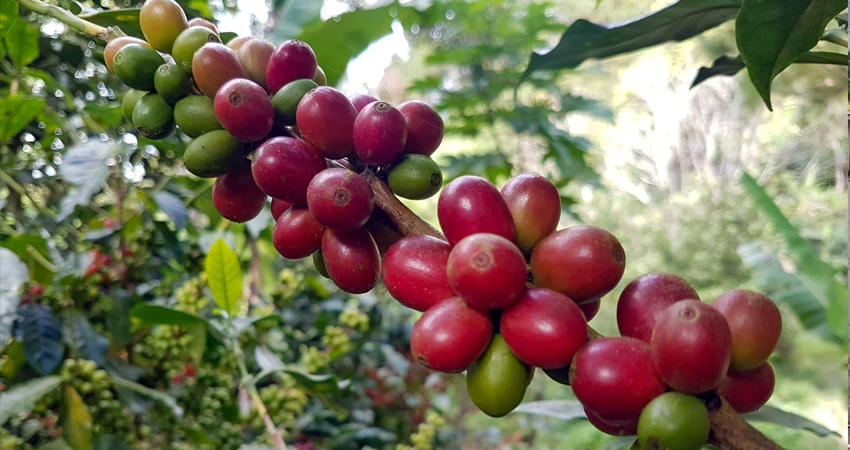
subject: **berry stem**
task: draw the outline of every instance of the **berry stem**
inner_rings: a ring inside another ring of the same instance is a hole
[[[432,226],[423,220],[396,198],[386,183],[379,179],[371,169],[367,169],[360,174],[370,185],[374,194],[374,203],[379,208],[388,216],[391,223],[395,229],[401,236],[416,235],[426,235],[445,240],[444,236]]]
[[[247,368],[245,355],[237,339],[231,339],[229,346],[233,352],[242,377],[242,385],[247,391],[259,415],[263,420],[265,426],[275,450],[288,450],[286,445],[283,439],[281,431],[277,428],[270,417],[266,408],[256,387],[256,380],[250,373]]]
[[[61,22],[83,33],[100,39],[107,42],[124,34],[118,27],[103,27],[86,20],[73,14],[69,11],[58,6],[47,4],[39,0],[17,0],[20,5],[36,13],[55,18]]]

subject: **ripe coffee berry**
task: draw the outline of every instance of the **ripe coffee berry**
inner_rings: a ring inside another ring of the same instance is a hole
[[[384,283],[390,295],[403,305],[418,311],[424,311],[443,300],[455,295],[448,282],[447,273],[447,263],[451,248],[446,242],[430,236],[418,235],[401,238],[389,250],[384,257],[382,275]]]
[[[220,87],[228,81],[239,78],[247,78],[247,72],[234,51],[222,44],[213,42],[205,44],[194,53],[192,60],[192,72],[195,82],[200,90],[209,98],[214,98]]]
[[[257,186],[253,179],[249,164],[247,160],[243,164],[224,175],[217,178],[213,187],[212,196],[214,206],[221,216],[233,222],[244,223],[254,218],[260,213],[266,201],[266,195]]]
[[[774,350],[781,334],[782,325],[781,316],[777,307],[768,297],[756,292],[745,290],[735,290],[726,293],[717,298],[711,305],[725,317],[730,329],[732,340],[732,352],[730,364],[730,369],[736,371],[751,370],[763,364]]]
[[[338,159],[348,156],[354,152],[353,131],[357,113],[350,101],[340,92],[330,87],[320,86],[305,94],[299,103],[296,112],[296,122],[303,139],[318,149],[326,157],[330,159]]]
[[[682,278],[675,275],[662,273],[655,273],[640,276],[631,282],[620,295],[617,307],[617,324],[621,335],[633,337],[649,342],[653,328],[659,315],[667,308],[675,302],[688,299],[700,300],[696,290]]]
[[[356,117],[353,130],[354,146],[358,156],[367,164],[373,166],[382,166],[392,163],[403,153],[407,134],[407,127],[404,116],[390,104],[385,102],[375,102],[364,107]]]
[[[531,255],[531,267],[536,285],[549,288],[564,294],[578,303],[584,303],[603,296],[615,287],[624,273],[626,256],[623,248],[617,239],[610,233],[600,228],[589,226],[574,226],[551,234],[536,245]]]
[[[638,419],[624,420],[610,420],[585,407],[584,410],[588,420],[595,428],[604,433],[614,436],[632,436],[637,434],[637,429]]]
[[[648,345],[642,341],[625,337],[607,337],[593,340],[579,350],[571,365],[572,370],[571,383],[575,396],[583,405],[611,421],[625,421],[637,419],[643,409],[652,399],[665,392],[665,386],[653,367]]]
[[[259,140],[266,136],[272,128],[274,117],[274,112],[269,98],[264,89],[255,82],[245,79],[234,79],[226,83],[218,90],[214,100],[214,107],[217,118],[226,131],[241,141],[250,142]]]
[[[269,196],[294,203],[305,203],[307,191],[310,181],[318,174],[327,168],[327,164],[321,153],[305,142],[287,137],[276,137],[266,141],[257,148],[252,165],[252,171],[257,185]]]
[[[765,363],[752,370],[740,372],[729,372],[723,379],[717,389],[717,393],[727,400],[735,411],[741,414],[753,412],[764,406],[772,395],[775,385],[775,374],[769,363]]]
[[[308,256],[317,250],[321,245],[324,231],[324,227],[316,221],[304,205],[295,205],[284,212],[277,220],[273,231],[272,242],[275,248],[285,259],[300,259]]]
[[[359,114],[365,106],[371,103],[379,101],[379,99],[369,94],[356,94],[349,97],[349,99],[354,107]]]
[[[271,212],[272,216],[275,221],[288,209],[293,205],[293,203],[278,199],[272,199],[271,206]]]
[[[561,208],[560,195],[556,187],[547,178],[534,174],[521,174],[508,181],[500,191],[511,213],[515,225],[517,245],[528,254],[538,242],[555,231],[560,219]]]
[[[582,312],[574,302],[565,296],[549,289],[528,289],[513,305],[502,312],[500,323],[501,333],[514,355],[527,364],[545,369],[559,368],[569,364],[575,354],[587,340],[587,326]]]
[[[449,183],[442,191],[438,200],[438,219],[443,232],[451,245],[455,245],[466,236],[477,233],[490,233],[498,235],[512,242],[516,239],[513,220],[506,204],[496,188],[488,181],[482,178],[473,176],[462,176]]]
[[[441,117],[432,107],[423,102],[414,100],[402,103],[398,108],[406,120],[408,131],[408,136],[405,148],[405,153],[417,153],[429,156],[434,153],[439,146],[442,140],[444,132],[444,125]]]
[[[447,266],[447,273],[450,286],[465,302],[478,309],[503,309],[514,303],[524,291],[527,273],[525,259],[517,247],[511,242],[499,236],[488,233],[477,233],[464,238],[452,249]]]
[[[297,79],[312,79],[316,76],[317,66],[316,56],[311,47],[302,41],[290,40],[279,45],[270,56],[266,70],[266,82],[270,93],[274,94],[285,85]]]
[[[469,306],[458,297],[451,297],[440,302],[427,310],[413,327],[410,341],[411,351],[417,362],[430,369],[448,373],[458,373],[467,369],[487,348],[492,336],[492,324],[489,317],[486,313]]]
[[[650,347],[654,367],[665,383],[675,390],[695,394],[706,392],[717,387],[729,367],[731,348],[731,335],[725,317],[711,306],[695,300],[686,300],[672,304],[659,316],[652,333]]]
[[[596,316],[600,309],[601,305],[601,299],[597,299],[580,305],[579,306],[588,322]]]
[[[350,232],[336,231],[328,228],[324,234],[321,247],[326,269],[331,280],[343,291],[353,294],[359,294],[367,292],[374,287],[380,275],[381,263],[378,248],[371,234],[364,227]]]
[[[307,204],[311,212],[317,221],[332,229],[342,231],[352,231],[363,226],[370,218],[373,208],[373,192],[367,181],[355,173],[347,169],[339,168],[331,168],[323,171],[316,175],[310,183],[307,190]]]

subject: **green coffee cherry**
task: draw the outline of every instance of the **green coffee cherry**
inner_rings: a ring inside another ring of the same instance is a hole
[[[407,199],[418,200],[429,198],[439,191],[443,180],[440,168],[430,157],[418,154],[405,154],[389,168],[388,183],[394,194]]]

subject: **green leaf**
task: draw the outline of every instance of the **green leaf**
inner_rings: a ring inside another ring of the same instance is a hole
[[[248,317],[249,318],[234,318],[233,320],[232,333],[234,337],[237,337],[252,326],[255,326],[259,323],[279,323],[281,317],[277,314],[271,314],[271,315]]]
[[[19,329],[22,335],[22,341],[24,348],[25,358],[28,364],[42,376],[54,371],[62,361],[64,352],[60,322],[53,314],[49,306],[40,304],[26,304],[19,309],[20,319]]]
[[[121,9],[95,12],[90,14],[85,14],[78,16],[84,19],[99,25],[106,27],[119,27],[125,34],[139,38],[144,38],[140,25],[139,19],[140,9],[134,8],[128,9]]]
[[[520,404],[514,411],[515,412],[545,416],[567,421],[580,420],[586,420],[583,406],[577,401],[555,400],[544,400],[524,403]]]
[[[600,25],[581,19],[576,21],[565,31],[556,47],[547,53],[543,54],[533,53],[523,78],[538,70],[550,70],[576,67],[587,59],[602,59],[671,41],[683,41],[734,18],[741,6],[741,0],[681,0],[665,8],[627,22],[610,25]]]
[[[64,439],[73,450],[92,450],[92,420],[91,415],[83,399],[73,386],[69,385],[63,385],[63,409],[61,415]]]
[[[140,384],[121,378],[113,376],[111,378],[113,385],[119,388],[126,389],[138,394],[148,397],[161,403],[170,409],[172,413],[175,417],[181,417],[183,414],[183,409],[178,404],[175,398],[164,392],[157,390],[151,389]]]
[[[275,21],[275,28],[265,37],[273,42],[280,42],[297,37],[301,32],[305,24],[317,21],[319,19],[323,1],[319,0],[284,0],[275,2],[273,14],[278,18]]]
[[[104,365],[106,353],[109,348],[109,343],[108,339],[96,332],[92,327],[85,315],[78,311],[70,311],[66,317],[67,324],[66,331],[68,340],[79,356],[93,361],[100,367]]]
[[[747,194],[769,219],[775,229],[785,240],[789,252],[794,260],[794,267],[790,269],[790,273],[795,275],[817,301],[825,308],[827,324],[830,331],[840,339],[846,342],[848,334],[848,289],[846,284],[841,283],[838,279],[838,270],[820,260],[811,248],[811,244],[802,237],[797,229],[785,216],[761,186],[750,176],[745,172],[741,178],[741,182]]]
[[[447,183],[461,176],[468,175],[472,175],[484,177],[494,183],[510,177],[512,169],[510,162],[500,153],[493,152],[489,153],[468,155],[456,155],[447,156],[441,159],[440,164],[444,178],[444,183]]]
[[[763,406],[760,410],[743,416],[744,419],[748,421],[772,423],[787,428],[798,429],[810,431],[822,437],[833,436],[840,436],[840,434],[806,418],[793,413],[788,412],[772,406]]]
[[[8,56],[16,68],[22,68],[28,65],[37,59],[39,55],[39,49],[38,42],[40,35],[39,29],[32,26],[22,20],[18,20],[8,32],[4,39]]]
[[[25,382],[13,386],[7,390],[0,394],[0,426],[4,425],[9,418],[20,413],[25,413],[31,411],[37,401],[54,390],[61,384],[62,380],[60,376],[54,375],[31,379]]]
[[[3,38],[16,23],[18,16],[19,6],[17,0],[0,0],[0,38]]]
[[[220,38],[222,41],[222,43],[226,44],[233,39],[239,36],[237,35],[239,34],[232,32],[221,32],[220,34]]]
[[[13,96],[0,100],[0,142],[8,142],[17,135],[35,118],[44,110],[46,103],[44,100],[36,99],[26,99],[19,96]]]
[[[821,37],[827,24],[840,12],[848,7],[846,0],[743,0],[743,4],[736,20],[736,38],[738,49],[747,68],[751,80],[768,108],[772,110],[770,95],[772,80],[803,54],[815,46]]]
[[[131,310],[130,314],[133,321],[138,326],[169,325],[198,325],[209,326],[208,321],[196,315],[176,310],[168,307],[148,304],[139,304]]]
[[[211,248],[205,259],[205,269],[208,285],[218,306],[228,313],[231,317],[235,317],[241,308],[240,301],[242,297],[242,274],[239,260],[235,253],[227,246],[223,240],[218,239]]]
[[[715,60],[711,67],[704,67],[700,68],[696,77],[692,83],[691,88],[692,88],[712,77],[722,75],[731,76],[736,74],[745,67],[743,60],[739,55],[733,58],[722,56]],[[830,52],[818,52],[810,51],[802,54],[794,63],[797,64],[813,64],[848,65],[847,55]]]
[[[109,103],[104,105],[100,105],[94,102],[87,102],[84,108],[86,113],[99,125],[104,128],[118,127],[122,123],[123,115],[120,104],[116,102]]]

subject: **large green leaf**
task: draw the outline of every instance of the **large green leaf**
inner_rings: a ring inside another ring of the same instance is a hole
[[[131,310],[130,314],[134,322],[139,326],[168,325],[200,325],[207,326],[208,322],[204,319],[196,315],[176,310],[165,306],[146,304],[139,304]]]
[[[217,305],[234,318],[241,309],[242,289],[242,273],[239,260],[235,253],[227,246],[223,240],[218,239],[211,248],[205,259],[205,270],[208,284]]]
[[[800,55],[814,47],[821,37],[827,24],[840,12],[847,7],[847,0],[743,0],[743,4],[736,20],[736,38],[738,49],[747,67],[750,78],[769,109],[772,109],[770,97],[771,84],[774,78],[796,60]]]
[[[47,241],[42,237],[35,234],[22,234],[12,237],[3,243],[3,247],[8,249],[15,253],[26,266],[31,279],[41,284],[49,284],[52,280],[54,273],[52,270],[53,263],[48,252]]]
[[[32,379],[12,387],[0,394],[0,426],[6,423],[9,418],[17,414],[31,411],[37,401],[58,387],[62,381],[61,377],[55,375]]]
[[[627,22],[610,25],[600,25],[581,19],[577,20],[565,31],[556,47],[547,53],[543,54],[533,53],[523,78],[538,70],[573,68],[589,59],[602,59],[671,41],[683,41],[734,18],[741,6],[741,0],[681,0],[665,8]]]
[[[826,311],[827,326],[834,335],[846,342],[848,334],[848,287],[837,279],[838,271],[828,264],[820,260],[813,250],[810,243],[803,238],[797,229],[785,216],[764,190],[752,177],[745,173],[740,178],[745,191],[771,222],[774,228],[785,240],[789,252],[794,260],[794,267],[789,269],[790,273],[796,276],[805,287]]]
[[[78,311],[70,311],[66,316],[66,326],[65,331],[69,342],[76,351],[77,355],[86,359],[93,361],[99,366],[104,366],[106,354],[109,348],[109,340],[93,329],[90,323],[84,314]]]
[[[69,385],[63,385],[63,409],[61,415],[64,439],[73,450],[92,450],[92,417],[83,399],[73,386]]]
[[[7,33],[4,39],[6,45],[7,55],[12,62],[14,66],[20,69],[28,65],[37,59],[39,55],[39,48],[38,43],[40,32],[38,28],[34,27],[22,20],[18,20]]]
[[[279,0],[275,2],[274,9],[272,13],[275,18],[275,27],[265,37],[275,43],[279,43],[299,36],[305,24],[314,22],[319,18],[323,4],[322,0]]]
[[[28,304],[18,308],[21,319],[19,327],[21,334],[27,363],[37,372],[43,376],[54,371],[62,361],[64,352],[60,322],[53,314],[49,306],[40,304]]]
[[[840,436],[838,433],[806,418],[771,406],[764,406],[758,411],[742,416],[749,421],[772,423],[786,428],[806,430],[814,433],[822,437],[831,436]]]
[[[578,401],[556,400],[545,400],[543,401],[538,401],[522,403],[513,411],[516,412],[545,416],[567,421],[587,419],[583,407]]]
[[[496,152],[468,155],[452,155],[442,158],[440,162],[444,178],[444,183],[447,183],[461,176],[468,175],[482,176],[494,183],[509,178],[511,174],[512,166],[505,156]]]
[[[130,9],[121,9],[105,11],[101,11],[89,14],[80,15],[81,18],[102,26],[107,27],[113,26],[118,27],[126,34],[132,36],[140,38],[144,38],[140,25],[139,18],[140,10],[135,7]]]
[[[4,143],[9,141],[16,136],[36,117],[44,110],[46,104],[44,100],[23,98],[19,96],[13,96],[0,100],[0,142]]]
[[[3,38],[16,23],[18,16],[19,6],[17,0],[0,0],[0,38]]]
[[[159,402],[171,410],[175,417],[181,417],[183,414],[183,409],[178,404],[175,398],[164,392],[146,387],[140,384],[121,378],[113,376],[111,379],[114,386],[120,389],[125,389],[150,398]]]
[[[692,83],[691,88],[692,88],[712,77],[722,75],[731,76],[736,74],[746,67],[740,55],[733,58],[725,56],[721,56],[713,62],[712,67],[704,67],[700,68],[697,75]],[[839,65],[848,66],[848,60],[847,55],[843,54],[830,52],[809,51],[800,55],[794,63],[797,64],[816,64]]]

